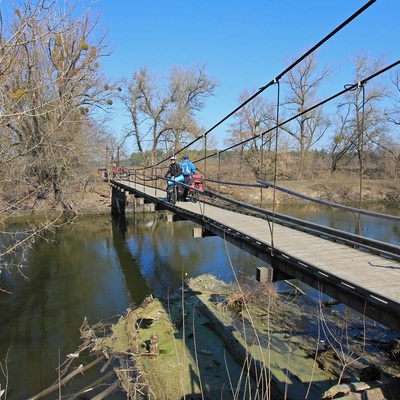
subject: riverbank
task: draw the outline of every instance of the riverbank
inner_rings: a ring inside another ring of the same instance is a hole
[[[262,191],[258,188],[209,183],[206,188],[218,191],[223,195],[258,206],[262,203],[266,207],[294,204],[304,204],[311,205],[315,203],[290,193],[297,193],[310,198],[345,205],[369,209],[372,205],[377,212],[377,207],[399,207],[400,201],[400,180],[377,180],[367,179],[363,180],[361,191],[359,179],[356,175],[347,175],[331,174],[326,177],[311,180],[297,181],[284,180],[275,182],[277,186],[285,189],[285,191],[265,187]],[[83,187],[76,188],[68,193],[68,205],[71,211],[77,215],[87,215],[110,213],[111,196],[109,183],[97,174],[88,179]],[[40,199],[27,199],[19,204],[19,209],[13,212],[14,216],[38,215],[64,212],[61,204],[56,203],[48,198],[44,197]]]
[[[107,372],[107,368],[116,374],[110,383],[115,389],[119,387],[132,398],[141,394],[148,399],[240,399],[285,398],[293,400],[333,398],[351,394],[346,399],[362,399],[362,393],[375,400],[399,399],[400,369],[398,362],[390,360],[385,342],[375,343],[370,352],[367,342],[373,340],[374,333],[364,327],[365,337],[355,335],[359,321],[356,313],[346,312],[346,321],[330,307],[315,313],[311,307],[306,307],[298,297],[299,292],[294,289],[289,293],[278,294],[271,285],[258,283],[251,278],[240,285],[227,284],[211,275],[202,275],[187,281],[184,287],[164,299],[149,297],[137,308],[130,309],[113,324],[91,326],[85,321],[81,328],[82,346],[75,354],[73,364],[80,363],[79,355],[86,350],[97,356],[104,355],[107,360],[101,369],[100,377]],[[311,334],[310,325],[318,320],[322,329],[331,331],[335,336]],[[358,393],[351,393],[358,386]],[[335,386],[340,378],[341,386]],[[115,384],[116,376],[119,384]]]
[[[276,182],[276,186],[287,190],[287,192],[270,188],[263,189],[262,194],[259,189],[245,187],[245,188],[230,186],[221,186],[221,192],[226,195],[235,197],[241,200],[258,204],[261,200],[261,195],[264,204],[271,204],[275,201],[276,205],[285,204],[307,203],[308,201],[289,192],[296,193],[311,198],[344,205],[352,205],[356,207],[361,203],[361,208],[367,208],[371,204],[393,205],[400,203],[400,181],[388,180],[374,180],[370,179],[362,181],[362,187],[360,191],[360,183],[358,177],[342,176],[335,176],[331,175],[324,179],[320,179],[300,181],[280,181]]]

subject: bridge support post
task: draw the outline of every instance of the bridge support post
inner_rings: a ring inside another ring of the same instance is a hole
[[[134,194],[129,193],[126,198],[126,207],[125,212],[154,212],[155,210],[155,205],[152,203],[147,203],[143,197],[138,196]]]
[[[265,266],[267,267],[258,267],[256,270],[256,280],[261,283],[274,282],[290,279],[293,278],[280,270],[269,265]]]
[[[193,228],[192,231],[192,237],[195,238],[201,238],[213,236],[217,236],[216,235],[207,230],[202,227],[198,228]]]
[[[119,214],[117,215],[125,214],[126,202],[126,194],[124,191],[120,191],[118,188],[112,187],[111,200],[111,213],[114,214]]]
[[[261,283],[265,283],[272,282],[274,277],[274,270],[272,267],[268,266],[269,267],[258,267],[256,270],[256,280]]]

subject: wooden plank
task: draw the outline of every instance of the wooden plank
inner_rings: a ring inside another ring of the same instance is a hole
[[[385,292],[386,296],[394,301],[397,301],[394,299],[398,299],[399,287],[398,285],[393,285],[389,286],[386,286],[384,289],[382,288]]]

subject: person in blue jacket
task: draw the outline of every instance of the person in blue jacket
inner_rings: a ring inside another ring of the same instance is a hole
[[[188,154],[185,154],[182,161],[179,163],[182,168],[182,174],[184,178],[184,183],[188,185],[190,185],[191,176],[192,174],[196,174],[196,169],[194,165],[189,159],[189,158]],[[188,188],[185,187],[183,192],[182,199],[183,201],[187,201]]]

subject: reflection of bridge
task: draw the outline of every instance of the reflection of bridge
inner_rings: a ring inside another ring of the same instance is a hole
[[[209,201],[219,196],[211,192],[205,192],[209,195],[197,203],[187,202],[179,202],[175,205],[166,202],[166,194],[164,190],[124,180],[112,180],[113,194],[113,203],[126,191],[138,199],[143,199],[147,203],[154,203],[157,209],[169,210],[174,213],[174,218],[192,220],[201,226],[202,235],[217,235],[259,258],[266,261],[273,269],[274,280],[291,277],[298,279],[395,331],[400,332],[400,247],[314,224],[231,200],[229,206],[218,206]],[[118,209],[122,210],[124,206],[120,200]]]

